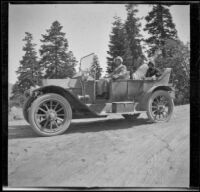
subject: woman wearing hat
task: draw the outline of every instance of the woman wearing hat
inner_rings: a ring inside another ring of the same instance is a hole
[[[122,57],[118,56],[114,59],[114,62],[116,67],[113,72],[108,75],[107,77],[113,79],[113,80],[120,79],[124,79],[126,78],[127,70],[126,66],[124,64],[123,66],[123,61]]]
[[[113,79],[111,80],[124,79],[129,78],[129,76],[127,72],[127,69],[125,65],[123,65],[123,61],[122,57],[118,56],[114,59],[115,67],[116,67],[113,72],[108,75],[105,79],[100,79],[97,84],[97,95],[102,95],[106,97],[107,98],[108,98],[109,84],[110,80]]]

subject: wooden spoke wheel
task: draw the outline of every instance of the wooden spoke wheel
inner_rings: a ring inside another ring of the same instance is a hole
[[[150,97],[147,103],[147,114],[150,120],[150,121],[155,122],[164,122],[169,121],[172,115],[174,107],[173,99],[172,99],[167,91],[159,90],[160,91],[155,91]]]
[[[29,112],[29,121],[34,131],[41,136],[52,136],[56,135],[61,134],[66,131],[70,124],[72,117],[72,110],[70,105],[68,101],[63,97],[57,94],[46,94],[39,97],[33,102]]]

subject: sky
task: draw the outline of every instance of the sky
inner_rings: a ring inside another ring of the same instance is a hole
[[[8,78],[8,82],[15,84],[17,78],[16,71],[19,66],[19,62],[24,54],[22,50],[24,43],[22,40],[25,36],[25,32],[30,32],[33,36],[33,43],[37,44],[36,49],[38,51],[41,45],[40,39],[42,39],[41,34],[46,34],[46,30],[50,28],[51,24],[57,19],[63,27],[62,32],[66,33],[65,37],[67,38],[69,45],[68,50],[71,50],[78,61],[83,57],[91,53],[96,53],[104,72],[106,69],[106,62],[109,40],[109,35],[111,34],[113,19],[114,16],[118,16],[122,18],[123,22],[126,18],[126,12],[124,4],[48,4],[31,4],[17,5],[9,4],[9,39]],[[178,33],[178,36],[183,43],[190,42],[190,18],[189,5],[174,5],[169,8]],[[152,6],[143,4],[138,4],[138,17],[145,17],[152,8]],[[141,33],[145,38],[148,34],[141,29]],[[146,22],[142,18],[142,29]]]

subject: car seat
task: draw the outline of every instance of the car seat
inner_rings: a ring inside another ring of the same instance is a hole
[[[164,68],[164,70],[161,76],[159,77],[158,77],[157,81],[162,82],[164,84],[168,84],[170,76],[172,69],[173,68]]]

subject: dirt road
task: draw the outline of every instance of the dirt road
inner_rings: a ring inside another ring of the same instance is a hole
[[[124,119],[119,115],[114,116],[102,119],[96,119],[74,120],[67,132],[63,135],[51,137],[39,137],[33,132],[28,124],[23,121],[14,121],[9,123],[8,160],[8,183],[10,187],[35,186],[64,186],[71,187],[75,186],[88,187],[95,187],[93,186],[105,187],[189,187],[189,105],[175,107],[174,114],[170,122],[154,124],[148,123],[146,114],[140,116],[138,120],[130,122]]]

